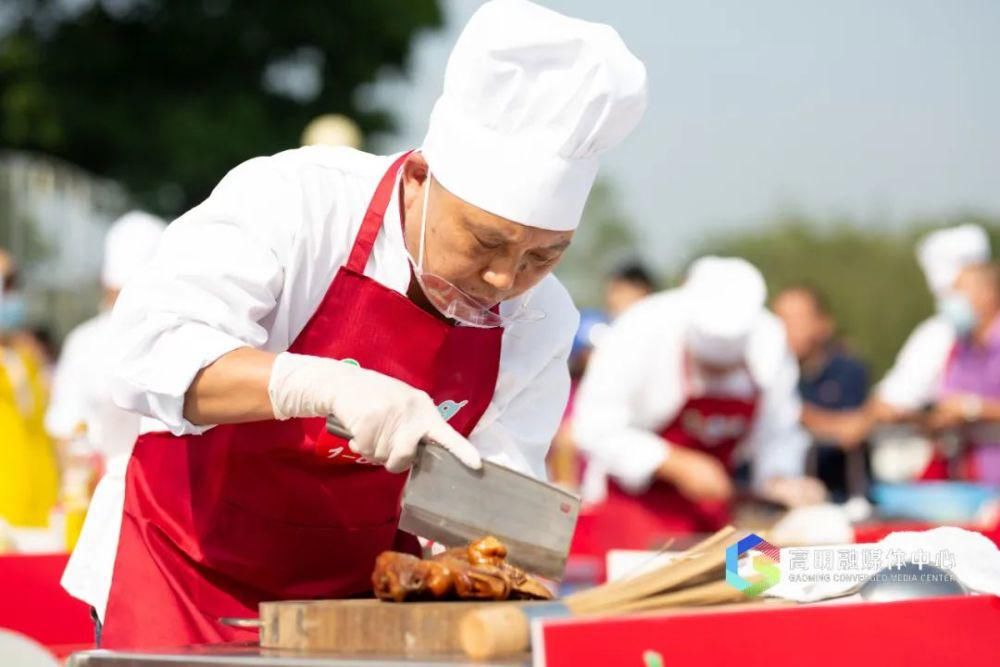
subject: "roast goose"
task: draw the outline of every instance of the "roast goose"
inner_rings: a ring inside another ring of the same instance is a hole
[[[546,587],[527,573],[506,561],[507,549],[497,538],[490,536],[475,541],[464,547],[453,548],[425,560],[406,553],[387,551],[378,556],[372,578],[374,593],[380,599],[393,602],[446,600],[493,600],[552,599],[552,594]]]

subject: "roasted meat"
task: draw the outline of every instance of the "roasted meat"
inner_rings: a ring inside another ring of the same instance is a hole
[[[552,595],[546,587],[522,570],[506,562],[507,548],[495,537],[485,537],[464,547],[450,549],[429,559],[420,559],[409,554],[387,551],[378,556],[372,578],[374,593],[379,599],[398,602],[414,600],[467,600],[551,599]]]

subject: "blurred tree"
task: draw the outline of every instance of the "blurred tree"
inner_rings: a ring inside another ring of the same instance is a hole
[[[827,223],[790,214],[761,229],[744,232],[731,232],[711,238],[692,257],[709,253],[744,257],[755,264],[765,274],[771,296],[790,284],[806,283],[820,289],[827,297],[845,343],[872,365],[873,377],[878,378],[888,369],[903,342],[917,323],[933,312],[933,301],[915,257],[915,245],[920,237],[931,229],[967,222],[979,223],[990,231],[994,250],[1000,249],[1000,220],[966,215],[950,219],[914,221],[903,229],[870,228],[848,220]]]
[[[301,0],[294,2],[242,2],[215,0],[4,0],[5,24],[0,42],[0,143],[57,155],[96,173],[122,181],[144,204],[165,215],[175,214],[201,200],[226,171],[247,158],[296,146],[305,125],[320,113],[340,112],[355,119],[366,133],[391,129],[391,118],[382,110],[361,111],[352,95],[360,85],[373,81],[382,66],[405,67],[415,32],[441,24],[441,14],[436,0],[340,2]]]
[[[0,248],[10,252],[21,265],[46,258],[52,251],[51,245],[39,231],[36,219],[16,204],[11,182],[1,163],[0,166]]]
[[[611,183],[605,180],[597,180],[586,203],[582,221],[569,249],[555,272],[573,296],[578,306],[601,307],[603,300],[603,284],[606,277],[618,262],[635,255],[640,242],[635,227],[622,209],[616,191]]]

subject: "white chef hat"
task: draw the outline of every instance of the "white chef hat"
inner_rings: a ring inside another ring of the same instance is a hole
[[[560,231],[576,229],[597,171],[599,154],[621,142],[637,124],[646,108],[646,72],[643,63],[630,52],[612,27],[568,17],[524,0],[490,0],[476,11],[457,40],[446,67],[443,93],[434,106],[422,150],[436,179],[453,194],[490,213],[533,227]]]
[[[990,241],[984,229],[976,224],[965,224],[938,230],[926,235],[917,245],[917,257],[932,293],[937,297],[941,297],[951,289],[960,271],[970,265],[988,261],[990,257]]]
[[[102,284],[108,289],[119,289],[150,260],[166,224],[162,219],[148,213],[136,210],[124,214],[111,225],[105,238],[104,259],[102,270]]]
[[[763,314],[766,297],[766,285],[758,269],[744,259],[707,256],[695,261],[691,266],[682,289],[688,312],[686,339],[688,348],[696,359],[718,366],[735,365],[743,360],[749,336]]]

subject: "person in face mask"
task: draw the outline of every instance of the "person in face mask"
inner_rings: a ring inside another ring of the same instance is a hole
[[[850,449],[865,440],[876,424],[920,421],[921,411],[935,400],[944,369],[960,328],[968,326],[968,313],[965,305],[951,297],[957,276],[966,267],[990,260],[990,241],[984,229],[976,224],[964,224],[931,232],[919,241],[916,255],[936,304],[936,312],[917,326],[906,340],[890,369],[875,388],[863,409],[844,414],[827,425],[826,435]]]
[[[0,249],[0,517],[12,525],[23,527],[45,527],[57,497],[58,473],[54,449],[43,427],[43,418],[47,400],[47,389],[40,359],[32,342],[23,329],[25,322],[25,305],[20,292],[17,267],[12,257]]]
[[[952,293],[942,300],[940,313],[955,327],[958,336],[945,367],[934,407],[926,423],[935,431],[960,428],[965,434],[968,453],[962,473],[965,477],[993,484],[1000,484],[1000,404],[1000,263],[987,263],[968,267],[959,274]]]
[[[968,313],[961,302],[954,299],[954,289],[960,273],[967,267],[989,261],[991,251],[989,238],[983,228],[974,224],[965,224],[932,232],[921,240],[917,248],[917,257],[937,306],[935,315],[918,325],[900,352],[894,365],[878,385],[876,415],[882,420],[899,420],[922,408],[933,400],[949,353],[956,339],[969,326]]]
[[[311,146],[245,162],[227,175],[206,201],[172,222],[143,272],[122,291],[111,319],[116,351],[110,391],[118,405],[146,416],[127,467],[122,515],[95,519],[122,522],[106,609],[98,608],[104,645],[119,648],[256,639],[256,633],[219,624],[219,616],[254,617],[261,599],[350,597],[370,592],[373,561],[386,548],[418,553],[417,538],[397,532],[401,491],[422,437],[436,440],[473,469],[485,458],[539,477],[568,395],[567,359],[579,317],[568,294],[551,273],[570,241],[597,173],[599,156],[623,140],[640,120],[646,104],[646,70],[611,27],[571,18],[523,0],[494,0],[479,7],[456,42],[421,150],[380,157],[344,147]],[[354,436],[349,442],[325,433],[325,416],[334,414]]]
[[[683,287],[656,294],[634,305],[612,324],[594,353],[578,393],[573,422],[574,434],[588,461],[584,489],[603,490],[584,499],[589,502],[574,549],[580,552],[602,553],[611,548],[649,548],[670,534],[712,531],[728,522],[730,502],[738,492],[730,476],[740,453],[752,461],[753,481],[749,492],[790,506],[818,501],[825,495],[819,481],[802,476],[808,440],[799,423],[801,404],[796,391],[798,367],[786,344],[782,324],[764,308],[766,288],[758,269],[740,258],[705,257],[693,263]]]

